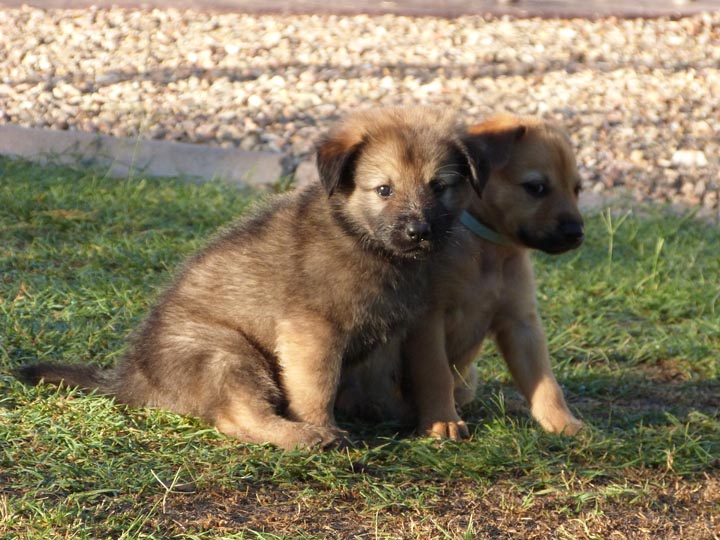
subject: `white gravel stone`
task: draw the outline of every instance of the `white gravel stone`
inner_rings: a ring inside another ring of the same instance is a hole
[[[707,167],[708,162],[704,152],[696,150],[678,150],[672,155],[671,163],[676,166],[689,168],[692,167]]]
[[[677,19],[522,19],[467,16],[451,20],[392,16],[345,16],[217,14],[174,10],[44,10],[25,7],[0,10],[0,123],[202,143],[287,153],[297,164],[311,154],[318,135],[338,117],[364,107],[418,104],[455,106],[471,123],[494,111],[544,115],[565,125],[573,138],[587,191],[611,193],[620,187],[647,199],[690,200],[719,211],[720,163],[720,12]]]

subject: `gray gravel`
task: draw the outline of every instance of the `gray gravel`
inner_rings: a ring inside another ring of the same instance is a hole
[[[649,199],[696,205],[715,217],[720,211],[720,12],[673,20],[591,20],[525,19],[466,17],[451,20],[392,16],[256,16],[169,10],[43,10],[27,8],[0,10],[0,123],[210,144],[291,154],[294,166],[308,158],[317,135],[334,119],[354,109],[376,105],[443,104],[459,107],[471,122],[497,110],[541,115],[558,120],[568,128],[576,144],[586,191],[606,194],[625,190],[638,200]]]

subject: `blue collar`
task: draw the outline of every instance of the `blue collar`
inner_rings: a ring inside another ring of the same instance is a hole
[[[508,246],[512,244],[495,231],[486,226],[479,221],[468,212],[464,211],[460,216],[459,220],[468,229],[478,236],[492,243],[503,246]]]

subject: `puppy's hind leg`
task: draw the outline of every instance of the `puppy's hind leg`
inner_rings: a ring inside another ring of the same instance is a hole
[[[269,443],[279,447],[287,449],[316,447],[327,448],[337,443],[338,439],[335,431],[322,427],[286,419],[277,414],[272,404],[268,402],[258,401],[253,403],[246,397],[232,400],[217,409],[214,415],[213,422],[218,430],[227,435],[245,442],[261,443]]]
[[[281,376],[288,401],[288,415],[291,419],[329,428],[341,434],[335,423],[333,407],[340,379],[341,350],[335,330],[330,322],[309,313],[302,313],[301,315],[289,316],[278,324],[278,333],[276,353],[281,370]]]
[[[222,376],[215,386],[217,392],[212,401],[213,405],[202,415],[222,433],[245,442],[268,443],[287,449],[303,447],[318,447],[325,448],[334,444],[338,438],[334,430],[288,419],[282,416],[283,395],[274,378],[268,360],[263,354],[248,343],[242,343],[239,350],[216,352],[212,362],[217,366],[222,366]]]

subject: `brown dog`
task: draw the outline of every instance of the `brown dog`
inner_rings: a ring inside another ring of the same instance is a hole
[[[402,420],[406,420],[413,404],[419,433],[460,439],[470,434],[455,409],[473,400],[477,384],[477,375],[473,362],[487,333],[494,337],[515,381],[529,403],[533,417],[549,432],[575,434],[582,425],[569,410],[551,369],[545,336],[537,310],[534,278],[528,249],[537,249],[550,253],[561,253],[579,246],[583,239],[583,222],[577,208],[580,181],[571,144],[566,134],[556,126],[536,119],[502,115],[470,128],[471,151],[489,156],[492,171],[481,197],[475,197],[468,211],[460,218],[464,226],[454,233],[451,248],[432,267],[430,310],[410,331],[400,351],[397,341],[375,353],[368,365],[349,370],[344,377],[339,406],[352,414],[362,411]],[[400,378],[406,378],[407,393],[400,397],[397,389]],[[403,358],[403,376],[393,371],[401,354]],[[358,389],[365,393],[359,400]]]
[[[429,254],[442,244],[450,228],[470,198],[470,180],[476,184],[475,169],[459,136],[464,135],[447,112],[428,109],[390,109],[357,114],[347,119],[321,141],[316,158],[322,183],[273,200],[265,209],[227,230],[191,259],[148,316],[120,365],[105,372],[90,366],[40,364],[21,367],[21,375],[29,382],[61,383],[97,389],[131,405],[153,406],[206,419],[222,432],[242,440],[289,447],[330,444],[343,435],[335,425],[333,407],[342,358],[351,363],[403,330],[424,305]]]

